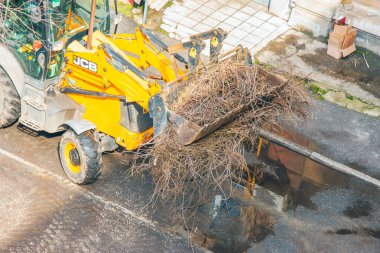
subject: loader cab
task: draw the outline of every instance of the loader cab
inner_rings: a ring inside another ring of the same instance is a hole
[[[72,37],[79,33],[83,33],[88,27],[91,11],[91,4],[92,0],[16,0],[14,1],[5,1],[7,6],[1,10],[0,17],[4,16],[4,34],[0,34],[4,41],[11,49],[22,65],[26,75],[36,82],[40,82],[42,87],[46,87],[60,76],[63,60],[63,56],[67,41]],[[110,12],[108,0],[97,0],[95,20],[95,27],[104,33],[109,33],[110,27]],[[42,84],[41,81],[47,84]]]

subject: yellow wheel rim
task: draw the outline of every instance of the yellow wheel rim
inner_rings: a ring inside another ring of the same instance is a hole
[[[70,142],[65,145],[65,149],[64,152],[66,164],[67,164],[70,171],[76,174],[80,172],[80,159],[79,154],[74,144]]]

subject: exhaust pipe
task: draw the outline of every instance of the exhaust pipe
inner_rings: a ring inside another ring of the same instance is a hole
[[[91,11],[90,21],[88,33],[87,44],[87,49],[90,50],[92,49],[92,39],[94,27],[95,18],[96,4],[96,0],[92,0]]]

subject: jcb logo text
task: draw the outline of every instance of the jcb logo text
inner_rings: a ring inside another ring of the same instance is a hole
[[[96,64],[85,59],[81,58],[77,56],[74,56],[74,64],[82,67],[96,73],[98,71],[97,64]]]

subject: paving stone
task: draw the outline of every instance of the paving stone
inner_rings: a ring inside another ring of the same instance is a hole
[[[177,23],[178,22],[174,21],[168,19],[164,16],[162,20],[163,22],[164,23],[175,28],[176,28],[177,24]]]
[[[242,40],[240,43],[242,46],[248,48],[250,50],[256,45],[248,41]]]
[[[255,35],[262,38],[268,37],[267,36],[271,33],[260,28],[258,28],[251,33],[251,34]]]
[[[178,20],[177,21],[178,23],[189,27],[193,27],[199,23],[200,22],[198,22],[195,20],[191,19],[187,17],[182,17]]]
[[[190,18],[196,21],[200,22],[207,18],[207,16],[199,12],[195,11],[188,15],[188,18]]]
[[[237,0],[240,2],[244,5],[246,5],[251,2],[255,0]]]
[[[249,33],[238,28],[236,28],[229,33],[229,34],[238,38],[242,39],[248,35]]]
[[[231,0],[215,0],[218,2],[224,5],[225,5]]]
[[[259,4],[252,1],[251,1],[246,5],[248,6],[259,11],[264,9],[265,8],[264,6]]]
[[[278,17],[274,16],[275,17],[270,18],[267,22],[274,25],[279,26],[285,23],[286,23],[286,21]]]
[[[244,38],[242,39],[245,41],[249,42],[254,45],[256,45],[260,43],[263,39],[263,38],[257,36],[252,34],[250,34]]]
[[[189,35],[195,34],[198,32],[193,29],[183,25],[179,24],[177,27],[177,31],[182,31],[188,34]]]
[[[207,16],[214,12],[214,11],[216,11],[211,8],[204,6],[202,6],[202,7],[196,10],[197,11],[201,13],[202,14],[203,14]]]
[[[244,21],[248,19],[249,17],[250,19],[250,15],[247,14],[241,11],[238,11],[236,12],[231,16],[239,20]]]
[[[224,22],[222,22],[222,23],[218,25],[218,27],[229,33],[230,32],[235,28],[235,27],[231,25]]]
[[[244,6],[246,7],[241,8],[241,11],[247,14],[252,15],[253,15],[259,11],[259,10],[253,8],[249,6]]]
[[[214,12],[209,16],[217,20],[222,21],[226,20],[226,19],[230,16],[226,14],[219,11],[216,11]]]
[[[220,9],[223,5],[223,4],[218,2],[214,0],[215,1],[207,1],[201,8],[204,6],[211,8],[215,10],[216,10]]]
[[[195,11],[184,6],[179,6],[181,7],[176,8],[174,11],[180,15],[186,16],[192,12]]]
[[[238,45],[241,40],[240,38],[230,35],[226,38],[225,43],[232,45],[236,47]]]
[[[221,23],[220,21],[215,19],[211,17],[207,17],[206,19],[201,22],[204,24],[215,28],[216,27]]]
[[[269,32],[274,32],[278,27],[274,25],[267,22],[263,24],[259,27]]]
[[[258,27],[262,25],[265,21],[262,20],[258,18],[253,16],[254,17],[251,17],[247,20],[245,21],[250,24]]]
[[[230,1],[227,3],[227,7],[228,6],[237,10],[238,10],[244,6],[244,4],[240,2],[236,1]]]
[[[272,17],[273,16],[263,11],[260,11],[254,15],[256,17],[260,19],[265,21]]]
[[[191,28],[200,33],[203,32],[207,31],[211,29],[212,29],[212,27],[204,24],[202,23],[200,23],[195,26]]]
[[[171,21],[176,22],[177,22],[184,17],[179,14],[174,12],[171,13],[169,13],[162,18],[164,18]]]
[[[225,23],[226,23],[236,27],[240,25],[242,22],[239,20],[233,17],[231,17],[227,19],[226,18]]]
[[[202,5],[210,0],[193,0],[193,1]]]
[[[257,28],[257,26],[252,25],[246,22],[244,22],[240,24],[237,28],[238,28],[247,32],[249,32],[249,33]]]
[[[233,46],[229,44],[225,43],[223,43],[223,51],[227,52],[228,51],[232,50],[233,49],[237,47],[235,46]]]
[[[230,15],[234,14],[237,10],[228,6],[225,6],[221,7],[219,11],[228,15]]]
[[[160,28],[164,30],[169,33],[172,33],[176,31],[176,28],[175,27],[162,23],[164,24],[161,24]]]
[[[183,5],[183,6],[193,10],[196,10],[202,6],[200,3],[192,1],[185,1]]]

